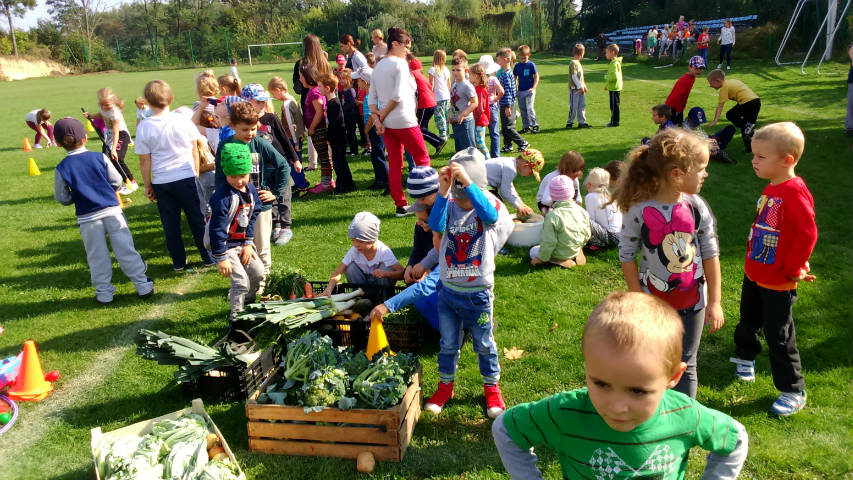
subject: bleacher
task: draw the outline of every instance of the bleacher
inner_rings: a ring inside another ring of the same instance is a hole
[[[615,43],[620,46],[620,50],[629,52],[633,51],[635,39],[644,37],[653,26],[657,26],[660,31],[666,23],[664,22],[653,25],[639,26],[616,30],[605,34],[611,41],[607,43]],[[710,36],[719,35],[725,19],[721,19],[694,21],[694,24],[700,32],[704,26],[708,26]],[[738,17],[728,17],[737,31],[741,29],[752,27],[758,18],[757,14]],[[595,36],[584,41],[589,51],[595,52]],[[645,48],[645,40],[642,48]]]

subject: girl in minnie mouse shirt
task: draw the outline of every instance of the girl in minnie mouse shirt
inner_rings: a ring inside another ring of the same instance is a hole
[[[684,325],[682,359],[688,369],[674,389],[695,398],[697,388],[696,359],[704,322],[712,334],[725,323],[721,306],[721,286],[718,244],[715,219],[707,203],[698,195],[704,182],[709,156],[707,143],[694,134],[682,129],[667,129],[656,135],[649,144],[635,148],[628,155],[629,171],[619,179],[612,199],[624,214],[619,246],[623,274],[630,291],[644,291],[664,300],[679,312]]]

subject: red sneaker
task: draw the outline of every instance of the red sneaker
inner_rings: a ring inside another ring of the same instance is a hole
[[[444,406],[453,396],[453,382],[447,383],[439,382],[437,391],[433,394],[425,405],[425,409],[435,414],[439,414],[442,410]]]
[[[333,187],[330,185],[324,185],[321,183],[319,183],[309,190],[310,193],[315,194],[329,193],[329,192],[333,191]]]
[[[502,397],[501,391],[498,385],[484,385],[484,392],[486,400],[487,414],[492,419],[496,418],[506,410],[506,405]]]

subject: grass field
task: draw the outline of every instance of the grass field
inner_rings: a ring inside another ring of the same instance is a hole
[[[126,115],[133,131],[133,101],[150,78],[167,80],[176,92],[176,106],[194,101],[191,70],[34,79],[4,84],[0,98],[10,125],[0,141],[0,251],[6,252],[0,265],[0,322],[7,330],[0,338],[0,359],[16,354],[25,339],[36,339],[45,370],[57,369],[63,374],[50,398],[40,403],[22,405],[19,421],[0,441],[1,477],[12,479],[93,478],[88,431],[96,425],[109,430],[188,406],[190,400],[172,380],[173,369],[136,357],[132,337],[139,328],[153,328],[211,343],[226,329],[228,281],[212,270],[195,273],[173,273],[155,206],[138,191],[126,213],[138,249],[147,262],[158,292],[151,300],[141,300],[115,264],[113,280],[118,289],[114,306],[105,308],[96,304],[72,207],[59,206],[52,198],[54,166],[64,157],[60,149],[21,152],[22,138],[32,137],[22,118],[32,109],[48,107],[56,120],[68,114],[80,118],[80,107],[96,108],[95,91],[109,85],[127,102]],[[809,398],[808,408],[790,419],[771,418],[766,411],[776,396],[766,354],[759,357],[756,384],[737,384],[732,377],[732,335],[737,319],[746,235],[764,182],[754,175],[738,134],[729,148],[738,165],[712,164],[702,193],[717,216],[723,278],[723,305],[727,322],[720,332],[703,337],[699,360],[699,401],[737,417],[750,433],[750,453],[741,478],[853,478],[851,391],[851,269],[853,265],[853,167],[850,139],[843,134],[846,65],[827,65],[821,77],[758,63],[746,63],[729,72],[753,88],[763,98],[759,124],[792,119],[804,129],[808,143],[798,170],[814,193],[820,239],[810,263],[819,280],[801,287],[795,315]],[[534,400],[556,391],[581,387],[584,379],[579,337],[587,315],[606,293],[624,287],[615,250],[593,256],[585,267],[570,271],[530,268],[526,250],[517,249],[497,260],[495,311],[498,349],[515,346],[527,352],[520,360],[502,362],[502,387],[508,405]],[[603,89],[605,62],[585,62],[586,78],[590,88],[587,115],[594,128],[581,131],[563,129],[567,112],[566,57],[536,58],[542,79],[536,101],[542,132],[527,139],[547,157],[546,174],[566,149],[580,150],[590,168],[621,157],[643,137],[654,132],[649,108],[662,102],[684,67],[656,69],[641,63],[624,65],[625,89],[622,95],[622,127],[606,130],[609,115],[607,96]],[[506,478],[492,441],[474,353],[467,346],[462,353],[456,396],[439,417],[423,414],[402,464],[380,463],[374,478]],[[356,211],[371,210],[383,220],[381,237],[404,263],[409,251],[413,219],[395,219],[391,200],[363,189],[373,180],[369,160],[362,158],[350,162],[361,191],[343,196],[310,198],[294,202],[294,240],[286,246],[273,248],[274,263],[300,268],[319,281],[327,278],[347,249],[346,226]],[[263,455],[248,452],[243,403],[207,404],[249,478],[350,478],[356,475],[353,461]],[[266,83],[273,74],[290,79],[292,65],[241,66],[244,81]],[[713,113],[716,95],[704,79],[697,80],[689,103]],[[425,395],[431,394],[437,381],[435,344],[424,348]],[[555,454],[540,448],[540,466],[548,479],[561,477]],[[519,177],[515,184],[528,204],[534,202],[536,180]],[[693,450],[687,477],[698,478],[704,465],[704,453]],[[34,157],[43,175],[27,176],[27,158]],[[130,152],[127,161],[134,173],[140,172],[136,155]],[[200,264],[187,233],[189,262]],[[450,152],[433,159],[434,167],[447,163]],[[100,148],[93,135],[90,147]]]

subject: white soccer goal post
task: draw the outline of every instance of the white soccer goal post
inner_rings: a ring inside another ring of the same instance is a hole
[[[301,45],[303,42],[286,42],[282,43],[277,43],[255,44],[251,44],[247,46],[249,64],[252,65],[252,59],[251,48],[254,47],[276,46],[289,45]]]

